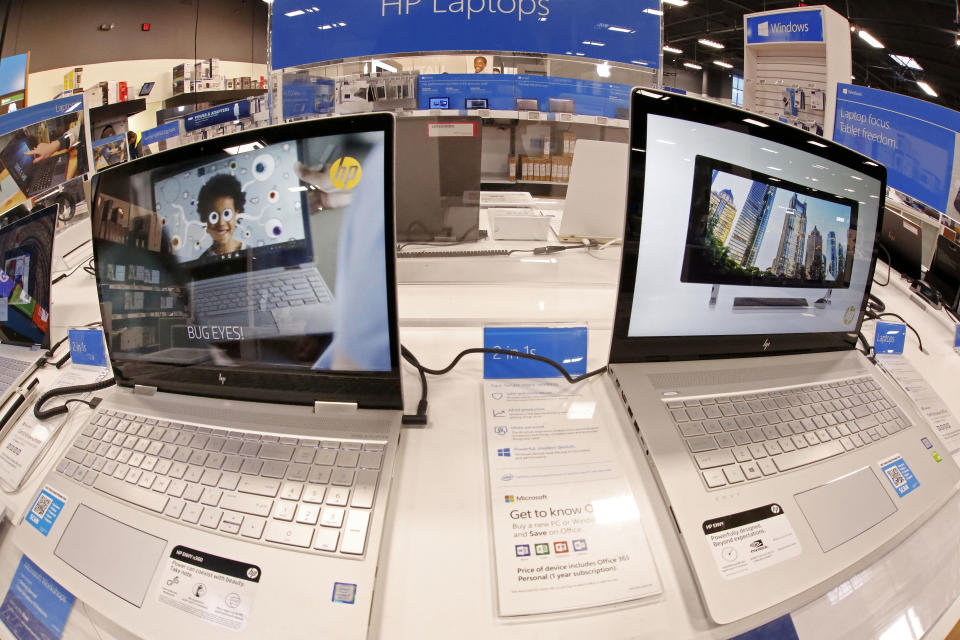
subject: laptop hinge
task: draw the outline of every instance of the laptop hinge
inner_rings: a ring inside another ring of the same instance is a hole
[[[314,406],[314,413],[318,415],[342,415],[355,413],[358,409],[358,403],[350,402],[315,401]]]
[[[152,386],[135,384],[134,386],[133,393],[136,395],[148,395],[146,396],[154,395],[157,391],[157,386]]]

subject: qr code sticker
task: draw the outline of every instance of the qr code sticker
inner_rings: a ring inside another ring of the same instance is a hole
[[[898,488],[906,483],[906,482],[897,466],[892,466],[885,470],[886,474],[895,488]]]
[[[43,519],[45,515],[53,500],[45,494],[41,493],[38,497],[31,511],[39,518]]]

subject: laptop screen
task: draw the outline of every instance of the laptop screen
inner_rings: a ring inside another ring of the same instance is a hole
[[[940,293],[944,305],[952,309],[956,309],[960,292],[960,244],[951,241],[942,235],[938,235],[936,248],[930,268],[923,278],[929,283]]]
[[[163,390],[276,401],[354,400],[361,379],[383,384],[360,401],[366,406],[396,406],[400,401],[393,251],[393,120],[388,114],[299,123],[235,134],[158,154],[105,171],[98,179],[93,201],[93,232],[102,312],[115,373],[126,384],[149,384]]]
[[[6,343],[38,345],[49,349],[51,271],[52,267],[54,234],[57,212],[57,206],[51,206],[20,219],[6,224],[0,230],[0,258],[2,262],[0,273],[0,337]]]
[[[4,149],[2,155],[2,162],[7,169],[14,177],[18,185],[26,185],[32,175],[34,161],[34,157],[27,153],[31,148],[26,137],[21,134],[17,134],[8,144]]]
[[[900,274],[914,280],[921,278],[922,246],[921,227],[887,208],[884,214],[881,231],[880,245],[882,249],[880,253],[880,259],[887,261],[889,266],[897,270]]]
[[[885,172],[873,162],[828,141],[780,123],[764,120],[741,110],[655,91],[634,91],[631,127],[631,154],[624,256],[615,339],[632,344],[638,358],[724,356],[849,347],[855,340],[873,269],[878,217],[883,198]]]

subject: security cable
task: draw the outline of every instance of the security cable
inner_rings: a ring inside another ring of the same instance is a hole
[[[417,413],[404,415],[402,419],[402,424],[422,426],[426,424],[427,394],[427,385],[426,374],[441,376],[452,371],[465,356],[473,354],[490,354],[521,358],[537,361],[548,365],[559,371],[569,384],[574,384],[605,372],[608,368],[605,366],[578,376],[572,376],[562,365],[551,359],[543,356],[505,349],[489,348],[470,348],[462,351],[445,367],[441,369],[432,369],[424,366],[419,361],[406,347],[401,345],[401,355],[418,371],[421,381],[421,397],[418,403]]]
[[[878,248],[882,250],[886,255],[886,263],[888,267],[886,281],[882,283],[878,282],[874,276],[873,283],[879,286],[886,286],[890,283],[891,269],[891,257],[889,251],[882,244],[878,244]]]
[[[917,339],[920,351],[924,353],[928,353],[924,350],[922,340],[919,334],[913,326],[906,322],[904,318],[898,314],[890,312],[880,313],[876,313],[869,310],[866,315],[867,319],[877,320],[886,317],[893,317],[897,319],[913,332]]]
[[[39,420],[45,420],[49,418],[67,413],[69,409],[68,403],[72,401],[80,401],[80,399],[74,399],[68,400],[62,404],[43,410],[43,405],[51,399],[58,396],[80,394],[105,389],[115,384],[115,378],[112,377],[106,380],[88,384],[63,387],[48,390],[38,399],[33,409],[34,416]],[[85,402],[94,409],[100,402],[99,397]]]

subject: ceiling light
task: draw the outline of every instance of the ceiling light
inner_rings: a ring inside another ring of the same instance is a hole
[[[817,141],[813,140],[808,140],[807,142],[812,145],[822,148],[827,148],[827,145]]]
[[[635,33],[635,31],[631,29],[623,27],[617,26],[609,26],[608,30],[617,32],[626,33]]]
[[[922,67],[915,59],[908,56],[901,55],[889,54],[891,58],[901,66],[920,71],[923,71]]]
[[[586,45],[590,45],[594,46],[601,47],[605,46],[605,43],[593,41],[583,41],[582,44]]]
[[[878,40],[866,31],[861,29],[858,33],[859,37],[866,42],[871,46],[875,48],[884,48],[884,45]]]
[[[689,1],[687,0],[662,0],[663,4],[668,4],[674,6],[680,7],[684,7],[688,5]]]
[[[305,11],[297,9],[299,10],[290,11],[283,14],[287,17],[295,17],[300,15],[304,15]]]
[[[769,127],[769,124],[750,118],[745,118],[742,120],[746,123],[757,126],[765,128]],[[768,149],[763,149],[768,151]]]
[[[664,52],[676,54],[678,55],[683,53],[682,49],[677,48],[667,45],[666,45],[662,48]]]
[[[733,68],[733,65],[724,61],[714,60],[713,63],[714,64],[718,66],[726,69],[730,69]]]
[[[933,97],[938,97],[937,92],[927,83],[922,81],[918,81],[917,84],[925,93]]]
[[[690,69],[698,70],[702,70],[702,66],[698,64],[690,62],[685,62],[684,61],[683,66]]]
[[[646,13],[658,16],[662,16],[664,14],[661,10],[649,8],[647,8],[642,11]]]
[[[697,41],[701,44],[715,49],[722,49],[726,47],[721,43],[713,40],[702,38]]]

